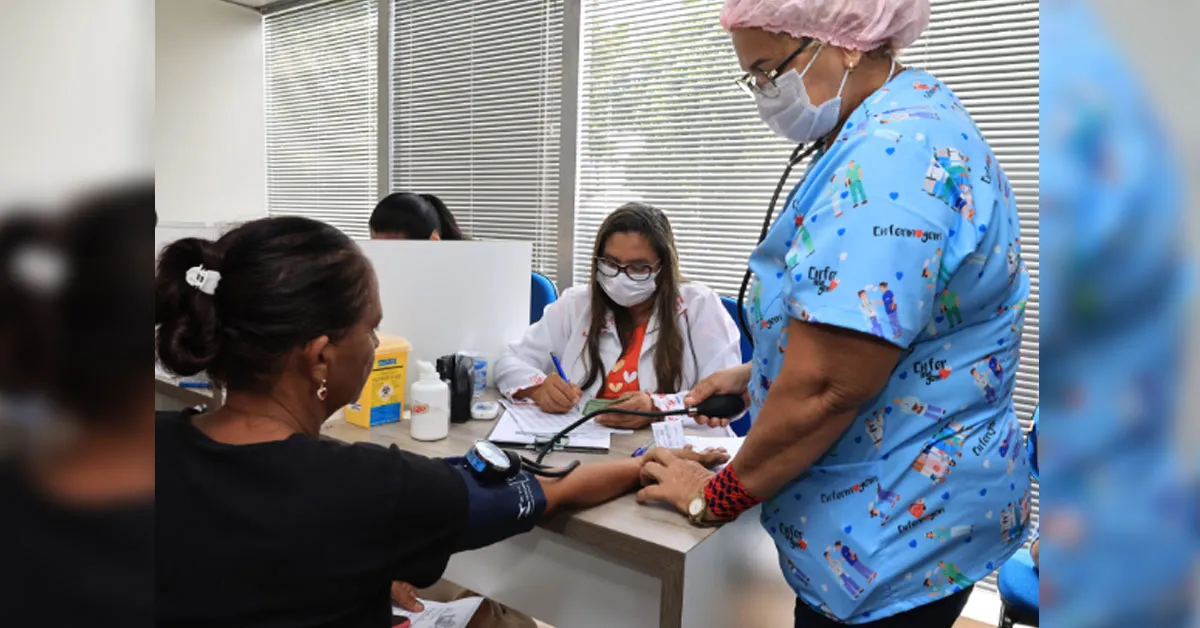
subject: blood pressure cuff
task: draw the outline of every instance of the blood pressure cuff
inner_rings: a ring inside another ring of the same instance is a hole
[[[547,498],[537,478],[526,471],[502,483],[483,484],[467,466],[464,458],[447,459],[463,479],[468,495],[468,515],[462,534],[456,543],[455,552],[481,548],[531,530],[544,512],[547,505]]]

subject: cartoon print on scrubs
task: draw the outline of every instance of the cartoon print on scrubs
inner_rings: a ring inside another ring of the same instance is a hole
[[[840,541],[836,541],[833,548],[841,555],[846,564],[850,566],[866,579],[867,584],[873,582],[876,578],[878,574],[860,561],[857,554],[851,550],[849,546],[844,544]]]
[[[967,164],[969,158],[954,149],[937,148],[925,176],[924,188],[927,194],[936,198],[960,213],[968,220],[972,220],[974,216],[973,194],[971,194],[970,169]]]
[[[869,513],[872,518],[881,518],[880,526],[886,526],[899,502],[901,498],[900,495],[893,491],[883,489],[881,485],[877,483],[876,488],[876,501],[868,503]],[[882,510],[886,508],[886,513]]]
[[[763,312],[762,295],[762,285],[760,281],[755,280],[750,291],[751,309],[751,313],[755,321],[761,321],[765,319]]]
[[[878,287],[881,294],[881,301],[877,302],[883,305],[893,332],[892,339],[899,339],[902,335],[902,329],[900,325],[898,313],[898,307],[895,301],[895,293],[891,291],[887,282],[881,282]]]
[[[995,390],[991,385],[986,376],[977,368],[972,368],[970,372],[977,386],[983,394],[987,403],[994,403],[997,399],[997,394]]]
[[[932,540],[942,543],[955,539],[966,537],[972,534],[974,527],[973,525],[950,526],[952,527],[943,526],[939,527],[932,531],[926,533],[926,538]]]
[[[932,98],[941,89],[941,85],[936,83],[932,85],[925,84],[919,81],[915,81],[913,84],[913,88],[919,91],[923,91],[925,98]]]
[[[959,295],[948,286],[943,289],[939,297],[940,310],[944,315],[945,319],[949,325],[950,329],[962,324],[963,320]]]
[[[883,329],[878,320],[874,307],[876,302],[871,299],[865,290],[860,290],[858,294],[860,301],[860,309],[870,324],[870,330],[872,334],[882,338],[884,334]]]
[[[862,167],[860,163],[850,160],[846,169],[846,186],[851,196],[851,200],[856,208],[868,202],[863,186],[862,175]]]
[[[781,339],[789,319],[812,320],[881,338],[904,351],[875,404],[862,408],[843,436],[815,464],[784,487],[761,517],[780,554],[780,568],[801,600],[846,622],[874,621],[929,601],[931,587],[944,596],[988,575],[1020,547],[1012,523],[1002,535],[1002,509],[1013,522],[1021,519],[1020,497],[1030,486],[1018,467],[1007,476],[998,450],[1007,427],[1019,425],[1011,404],[1017,358],[1019,313],[1013,306],[1027,297],[1029,277],[1019,271],[1010,284],[1006,253],[1011,243],[1016,252],[1020,225],[1012,197],[1005,197],[999,166],[967,117],[952,112],[953,92],[927,73],[908,69],[851,115],[834,143],[814,160],[803,182],[791,191],[777,220],[750,259],[758,291],[750,397],[759,410],[782,367]],[[938,188],[925,188],[933,162],[946,174]],[[971,369],[987,379],[996,399],[989,404]],[[991,164],[991,184],[979,180]],[[915,90],[914,81],[931,88]]]
[[[893,403],[907,414],[921,415],[934,420],[940,420],[945,414],[945,410],[936,406],[923,403],[921,400],[914,396],[909,396],[904,398],[896,398]]]
[[[987,155],[985,159],[985,167],[983,175],[980,178],[981,182],[989,184],[992,183],[992,176],[991,178],[993,162],[991,155]]]
[[[914,119],[922,120],[940,120],[940,117],[926,106],[920,106],[888,110],[873,116],[880,124],[886,124],[906,121]]]
[[[965,443],[965,438],[966,428],[954,420],[949,420],[933,437],[928,446],[938,448],[944,452],[949,456],[962,457],[962,450]]]
[[[824,554],[825,559],[828,561],[830,569],[838,579],[845,592],[856,600],[865,590],[856,583],[854,579],[847,574],[841,563],[840,557],[835,558],[831,555],[831,551],[827,550]]]
[[[923,262],[921,275],[926,281],[926,287],[934,290],[939,282],[944,285],[949,283],[950,279],[950,275],[945,267],[941,248],[937,248],[931,258],[927,259]],[[937,266],[936,276],[930,268],[935,265]]]
[[[796,214],[795,219],[797,238],[792,250],[798,251],[797,245],[802,243],[806,251],[806,257],[811,255],[816,251],[812,239],[808,230],[804,225],[805,216],[801,214]]]
[[[865,425],[867,433],[877,450],[881,448],[884,436],[884,432],[885,414],[883,410],[876,410],[870,418],[865,419]]]
[[[787,563],[789,570],[794,577],[798,579],[805,584],[808,584],[810,582],[810,578],[806,575],[799,569],[795,565],[790,559],[787,559]]]

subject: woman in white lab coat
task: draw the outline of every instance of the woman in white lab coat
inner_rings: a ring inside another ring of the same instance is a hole
[[[684,394],[701,379],[724,368],[740,365],[740,333],[713,290],[699,284],[682,282],[672,229],[663,211],[648,205],[630,202],[614,211],[602,224],[596,238],[589,284],[569,289],[545,310],[544,317],[508,348],[495,367],[500,392],[515,400],[529,400],[548,413],[566,413],[584,397],[614,400],[619,407],[644,411],[677,409],[682,405]],[[649,418],[611,414],[597,418],[600,423],[614,427],[637,428],[649,424]],[[560,377],[551,355],[558,357],[568,381]]]

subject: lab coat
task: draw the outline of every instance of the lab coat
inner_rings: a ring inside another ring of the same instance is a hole
[[[650,393],[655,407],[661,411],[682,408],[684,395],[700,380],[717,371],[741,365],[740,333],[715,292],[703,285],[688,282],[680,287],[680,299],[675,314],[684,343],[682,390],[659,395],[654,358],[659,329],[659,312],[655,311],[649,320],[638,363],[638,377],[640,390]],[[510,399],[514,393],[541,384],[549,373],[556,372],[550,353],[558,355],[569,380],[577,384],[583,382],[587,374],[585,353],[586,337],[591,315],[591,286],[578,286],[565,291],[559,299],[547,307],[541,320],[530,327],[522,338],[511,344],[495,366],[497,387]],[[595,398],[604,384],[607,371],[621,358],[622,348],[611,311],[600,337],[599,349],[604,371],[584,392],[585,398]]]

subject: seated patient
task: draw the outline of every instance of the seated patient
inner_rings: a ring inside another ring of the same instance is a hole
[[[426,587],[440,578],[452,553],[480,547],[531,529],[537,519],[561,507],[597,504],[637,488],[644,457],[580,467],[563,480],[546,480],[523,474],[506,483],[482,486],[459,460],[432,459],[376,444],[341,444],[319,438],[321,424],[333,413],[359,396],[371,369],[382,314],[375,272],[358,247],[338,229],[304,217],[274,217],[246,223],[215,241],[184,239],[169,245],[159,259],[155,293],[158,358],[167,369],[184,376],[204,370],[227,390],[225,406],[206,414],[164,414],[157,421],[156,581],[157,627],[191,626],[386,628],[391,620],[390,588],[393,580]]]
[[[444,240],[460,240],[464,239],[453,215],[439,198],[431,194],[393,193],[381,200],[373,211],[369,221],[370,235],[372,239]]]
[[[571,288],[545,310],[545,316],[509,347],[496,366],[497,383],[502,393],[516,399],[530,399],[546,412],[566,413],[584,396],[618,400],[620,407],[643,411],[679,409],[685,393],[704,377],[723,369],[740,365],[740,333],[715,292],[699,284],[682,282],[672,229],[663,211],[648,205],[630,202],[607,216],[596,237],[589,284]],[[596,420],[611,427],[634,428],[646,426],[652,419],[627,415],[608,414]],[[569,381],[562,380],[550,356],[558,356]]]

